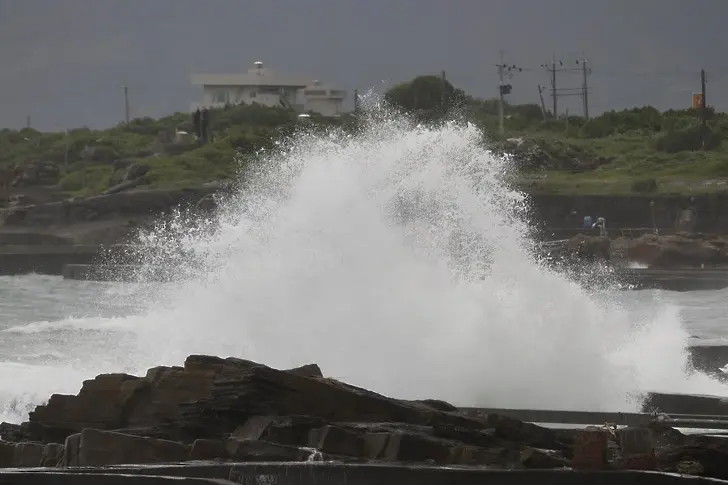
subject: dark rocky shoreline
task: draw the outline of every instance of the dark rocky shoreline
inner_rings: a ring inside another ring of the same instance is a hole
[[[282,371],[241,359],[190,355],[182,367],[155,367],[143,377],[120,374],[105,374],[84,382],[78,395],[52,395],[46,405],[38,406],[23,425],[0,424],[0,467],[56,467],[66,473],[85,467],[186,463],[188,467],[197,463],[320,462],[357,465],[367,464],[466,467],[511,470],[545,469],[612,470],[655,470],[686,473],[728,479],[728,442],[719,438],[687,436],[656,422],[645,428],[628,428],[614,432],[600,426],[568,432],[548,429],[501,415],[466,412],[440,400],[407,401],[394,399],[326,377],[315,364]]]

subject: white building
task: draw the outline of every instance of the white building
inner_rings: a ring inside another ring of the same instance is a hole
[[[334,116],[343,113],[343,104],[347,93],[346,91],[323,85],[319,81],[315,81],[303,89],[304,108],[306,112],[311,111],[327,116]]]
[[[247,104],[257,103],[269,107],[279,106],[292,108],[298,111],[313,111],[326,116],[333,116],[342,113],[343,102],[346,97],[346,91],[324,86],[317,81],[301,78],[282,76],[264,66],[262,62],[255,62],[253,67],[245,73],[237,74],[211,74],[193,75],[191,81],[193,85],[202,87],[202,102],[192,103],[191,110],[206,108],[220,108],[226,105]]]

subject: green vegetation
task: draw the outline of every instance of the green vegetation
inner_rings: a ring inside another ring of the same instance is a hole
[[[728,137],[728,114],[707,111],[705,126],[701,122],[698,110],[673,110],[662,113],[650,107],[608,112],[589,120],[579,117],[557,120],[545,119],[538,106],[506,106],[506,133],[508,138],[521,137],[526,140],[519,148],[501,139],[499,145],[508,151],[528,155],[535,145],[547,154],[522,165],[522,178],[529,190],[559,193],[699,193],[725,190],[728,177],[728,144],[722,142]],[[480,123],[492,131],[497,130],[497,116],[495,107],[485,102],[479,105]]]
[[[422,121],[436,122],[444,117],[460,116],[482,127],[492,150],[512,153],[519,167],[517,182],[528,191],[555,193],[633,194],[714,192],[728,189],[728,114],[706,110],[703,125],[699,110],[675,110],[660,112],[650,107],[604,113],[589,120],[577,116],[555,119],[536,105],[505,105],[505,136],[499,136],[498,101],[474,99],[437,76],[421,76],[411,81],[394,86],[384,96],[388,103]],[[240,163],[249,163],[261,149],[270,149],[277,138],[293,132],[301,124],[296,112],[285,109],[248,105],[212,111],[210,130],[212,142],[202,145],[193,134],[192,118],[189,114],[179,113],[157,120],[142,118],[101,131],[80,128],[64,133],[43,133],[30,129],[0,131],[0,167],[18,166],[23,174],[23,184],[49,186],[68,195],[90,195],[99,193],[117,184],[143,176],[141,185],[161,187],[190,186],[233,176]],[[309,127],[355,127],[355,117],[326,118],[311,114]]]
[[[52,186],[62,194],[80,196],[97,194],[130,178],[130,174],[144,175],[143,185],[158,187],[194,186],[207,182],[231,177],[242,163],[248,162],[257,151],[273,147],[274,140],[293,131],[299,123],[297,113],[281,108],[268,108],[257,105],[233,107],[212,111],[210,131],[213,138],[210,144],[201,144],[194,135],[191,115],[179,113],[157,120],[146,118],[132,120],[129,124],[123,123],[107,130],[74,129],[64,133],[43,133],[32,129],[14,130],[0,130],[0,168],[12,166],[19,167],[23,174],[22,184]],[[310,119],[315,126],[328,126],[345,122],[348,118],[328,119],[313,115]]]

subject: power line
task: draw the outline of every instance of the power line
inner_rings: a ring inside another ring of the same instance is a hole
[[[554,119],[558,119],[558,99],[563,97],[580,96],[582,99],[584,110],[584,115],[588,120],[588,95],[590,94],[588,84],[588,77],[592,72],[586,59],[576,60],[575,63],[578,67],[571,68],[561,60],[557,60],[554,54],[550,63],[540,65],[549,72],[550,76],[552,102]],[[570,73],[580,72],[582,75],[582,85],[578,87],[557,88],[557,73]]]

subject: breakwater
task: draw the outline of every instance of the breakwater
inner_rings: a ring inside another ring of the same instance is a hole
[[[96,262],[102,250],[100,246],[58,245],[0,245],[0,275],[12,275],[32,273],[55,275],[62,275],[64,266],[70,264],[77,264],[88,265]]]
[[[101,281],[135,281],[139,276],[139,266],[121,264],[113,265],[101,263],[100,257],[108,250],[121,249],[122,245],[107,247],[93,245],[0,245],[0,275],[13,275],[33,273],[63,276],[67,279]],[[673,291],[713,290],[728,287],[728,268],[651,269],[617,268],[614,274],[631,289],[661,289]],[[144,280],[167,281],[171,278],[168,271],[164,268],[145,267]]]
[[[72,470],[48,469],[21,469],[0,471],[0,478],[5,483],[20,485],[87,485],[99,483],[109,484],[152,485],[172,484],[197,485],[243,484],[248,485],[372,485],[441,485],[445,483],[453,485],[474,485],[484,483],[492,485],[582,485],[598,483],[605,485],[667,485],[684,483],[694,485],[728,483],[721,480],[676,474],[633,470],[607,471],[576,471],[565,469],[547,470],[498,470],[479,467],[448,467],[342,463],[243,463],[227,464],[205,463],[190,463],[182,465],[122,466]]]
[[[614,275],[625,284],[625,289],[660,289],[672,291],[714,290],[728,288],[728,268],[718,269],[647,269],[617,268]],[[64,278],[76,280],[111,281],[135,281],[139,279],[141,266],[127,265],[99,265],[84,263],[73,263],[64,265],[61,272]],[[146,281],[168,281],[173,278],[169,271],[161,267],[156,268],[144,266],[143,278]]]

